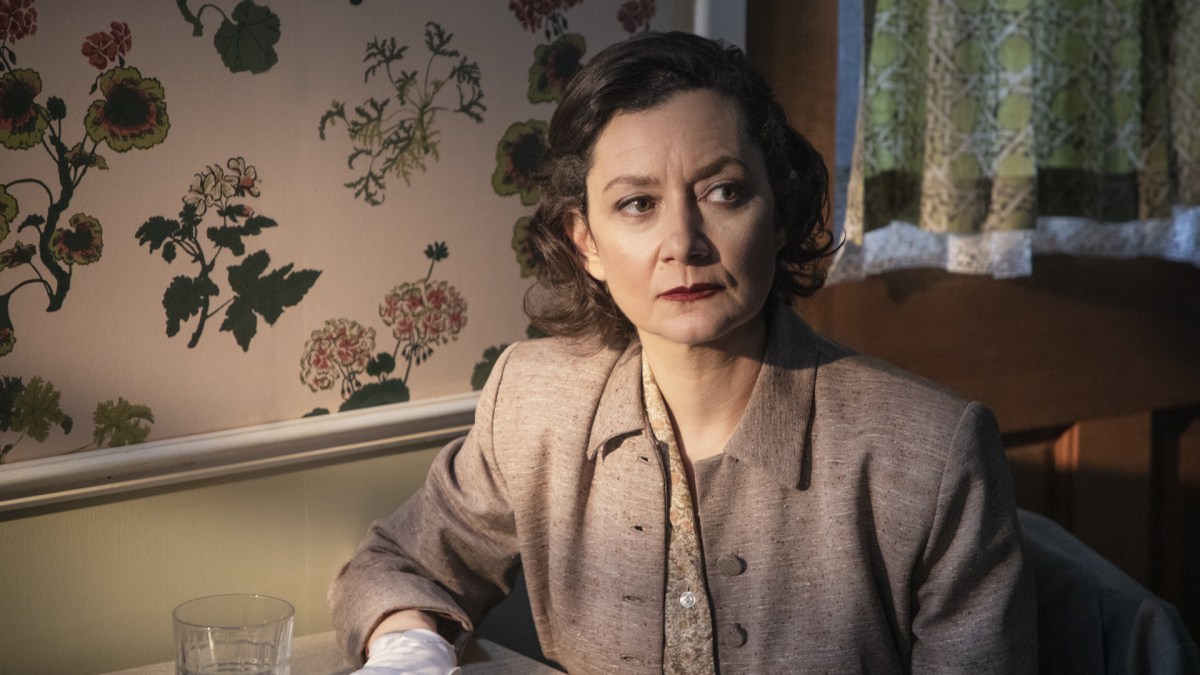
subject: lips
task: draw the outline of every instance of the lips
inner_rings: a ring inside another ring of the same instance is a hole
[[[687,302],[694,301],[709,297],[723,290],[723,286],[719,284],[702,283],[688,286],[679,286],[671,289],[660,294],[659,297],[666,300],[680,302]]]

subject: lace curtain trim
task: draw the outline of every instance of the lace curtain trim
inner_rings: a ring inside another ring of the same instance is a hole
[[[1074,217],[1038,217],[1036,230],[1009,231],[956,235],[927,232],[908,222],[894,221],[887,226],[867,233],[861,245],[847,241],[838,254],[830,271],[829,283],[851,281],[897,269],[936,268],[955,273],[991,276],[998,279],[1028,276],[1032,273],[1032,256],[1036,254],[1061,253],[1074,255],[1125,258],[1144,256],[1188,263],[1200,267],[1200,207],[1176,207],[1170,218],[1120,223],[1108,223]]]

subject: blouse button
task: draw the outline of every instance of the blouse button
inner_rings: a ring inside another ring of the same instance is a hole
[[[690,591],[686,591],[680,596],[679,601],[684,608],[691,609],[696,603],[697,599],[694,593]]]
[[[728,554],[719,558],[717,562],[717,568],[720,573],[729,576],[736,576],[742,574],[746,568],[745,560],[734,554]]]

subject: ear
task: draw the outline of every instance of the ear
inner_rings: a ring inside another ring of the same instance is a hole
[[[592,277],[601,282],[605,281],[604,267],[599,255],[586,218],[578,211],[573,211],[567,216],[569,233],[572,240],[583,261],[586,270]]]

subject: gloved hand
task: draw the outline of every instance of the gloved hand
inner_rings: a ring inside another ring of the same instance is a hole
[[[453,647],[437,633],[423,629],[412,629],[401,632],[386,633],[372,641],[368,651],[369,657],[363,668],[351,675],[459,675],[462,670],[456,666],[456,657]]]

